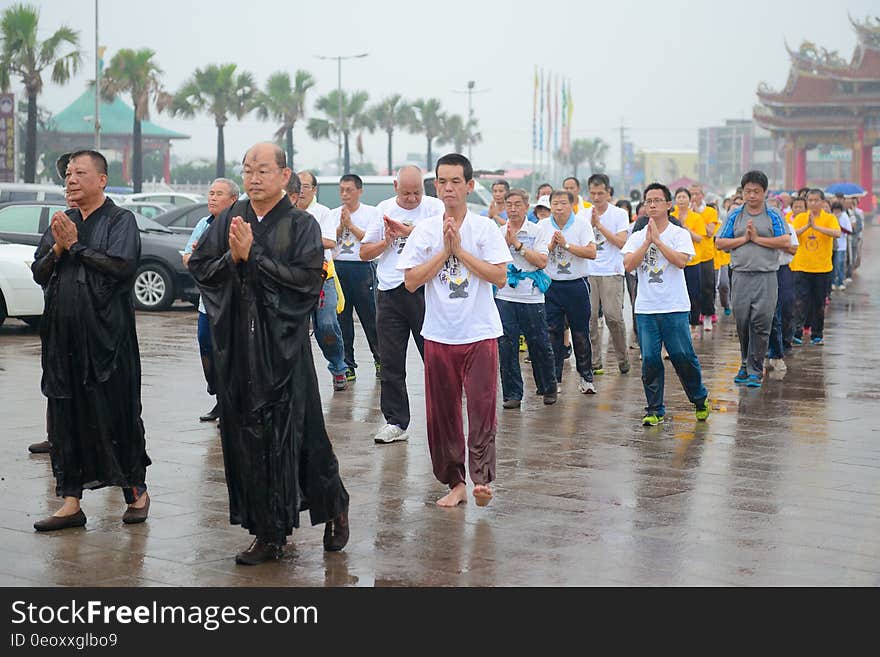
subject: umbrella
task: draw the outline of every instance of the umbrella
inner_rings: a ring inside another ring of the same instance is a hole
[[[830,186],[826,189],[826,193],[833,195],[854,196],[863,196],[867,193],[862,187],[854,183],[848,182],[843,182],[839,183],[836,183]]]

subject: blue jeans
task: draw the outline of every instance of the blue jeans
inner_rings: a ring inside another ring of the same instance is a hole
[[[343,339],[346,365],[353,369],[357,368],[354,351],[354,335],[353,312],[356,311],[375,362],[380,363],[376,321],[376,275],[374,262],[335,261],[335,268],[345,300],[345,307],[338,317]]]
[[[323,296],[314,312],[312,318],[316,340],[328,364],[329,371],[334,375],[344,374],[346,370],[346,365],[344,357],[344,344],[341,330],[337,316],[336,309],[338,299],[334,279],[330,278],[323,283]]]
[[[545,295],[545,309],[550,339],[554,354],[556,380],[561,383],[565,355],[563,345],[565,325],[568,320],[577,372],[587,381],[593,382],[591,347],[589,329],[591,310],[589,288],[586,278],[571,280],[553,281]]]
[[[639,341],[642,355],[642,380],[647,402],[646,413],[661,416],[665,415],[664,396],[665,372],[661,348],[665,345],[671,361],[689,400],[696,405],[701,405],[709,395],[702,382],[701,367],[692,345],[688,321],[688,311],[655,314],[636,314]]]
[[[215,384],[214,380],[215,374],[210,325],[208,317],[206,313],[199,312],[198,317],[197,332],[200,356],[207,385],[207,392],[211,395],[215,395]]]
[[[519,359],[519,335],[525,336],[531,360],[535,383],[540,394],[552,392],[556,387],[555,365],[545,315],[545,307],[543,303],[520,303],[496,299],[497,305],[503,328],[503,335],[498,338],[499,359],[502,385],[503,400],[521,400],[523,396],[523,383]]]
[[[833,254],[833,275],[832,284],[838,286],[844,284],[846,264],[846,250],[839,251],[835,250]]]

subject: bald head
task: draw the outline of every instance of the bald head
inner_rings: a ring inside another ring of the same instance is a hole
[[[256,158],[259,154],[273,159],[278,168],[283,169],[287,167],[286,159],[286,155],[284,151],[278,144],[271,142],[259,142],[250,148],[246,153],[242,163],[244,166],[250,158]]]
[[[276,144],[269,142],[257,143],[247,151],[243,160],[242,178],[249,198],[256,210],[258,206],[271,209],[283,195],[291,175],[291,171],[286,165],[286,157],[283,150]]]
[[[421,169],[414,165],[408,165],[401,168],[398,172],[397,178],[394,182],[394,188],[397,195],[397,203],[400,207],[411,211],[420,205],[424,192],[423,178]]]

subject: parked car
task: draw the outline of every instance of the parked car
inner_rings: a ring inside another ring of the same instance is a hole
[[[189,236],[199,220],[209,215],[207,202],[198,204],[175,208],[152,218],[157,222],[176,233],[184,234]]]
[[[142,202],[123,203],[117,203],[117,204],[137,214],[153,219],[158,215],[167,212],[174,207],[166,204]]]
[[[370,205],[374,205],[395,195],[393,184],[395,176],[361,176],[365,187],[360,202]],[[339,176],[318,176],[318,201],[329,208],[336,208],[342,204],[339,194]],[[492,201],[491,192],[482,185],[479,181],[475,181],[474,191],[469,194],[467,199],[468,207],[473,211],[479,213],[488,209]],[[430,196],[437,196],[434,180],[436,175],[432,172],[424,175],[425,193]]]
[[[22,183],[0,183],[0,203],[19,201],[51,201],[64,203],[65,199],[64,188],[58,185],[32,184]]]
[[[186,206],[198,203],[203,203],[207,201],[206,197],[199,194],[195,194],[171,192],[143,192],[129,195],[125,197],[124,203],[145,202],[166,204],[176,207]]]
[[[31,268],[34,252],[33,247],[17,244],[13,244],[0,240],[0,324],[3,324],[7,317],[17,318],[34,327],[38,325],[43,312],[44,302],[43,290],[33,279]]]
[[[135,214],[141,239],[141,256],[133,287],[134,304],[137,308],[143,310],[163,310],[168,308],[175,299],[181,299],[197,305],[199,293],[194,281],[182,262],[179,251],[183,250],[188,239],[141,215]],[[30,245],[30,258],[49,224],[51,216],[58,210],[65,210],[65,205],[41,202],[0,203],[0,239],[17,244]]]

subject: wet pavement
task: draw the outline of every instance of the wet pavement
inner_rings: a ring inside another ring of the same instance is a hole
[[[639,426],[644,400],[637,368],[622,376],[612,364],[597,380],[597,397],[577,393],[574,369],[568,370],[558,405],[544,407],[529,381],[522,409],[501,410],[499,390],[496,497],[486,509],[472,504],[447,511],[432,504],[445,490],[432,476],[425,431],[422,370],[416,349],[410,346],[410,392],[413,416],[409,442],[378,446],[371,437],[383,424],[368,348],[358,327],[357,353],[362,357],[361,379],[335,394],[319,351],[315,351],[327,424],[351,499],[351,541],[343,553],[327,554],[322,551],[322,526],[296,529],[282,561],[257,567],[236,566],[232,556],[250,543],[246,531],[229,525],[222,459],[216,425],[197,422],[209,406],[197,351],[195,311],[183,305],[165,313],[137,315],[143,368],[143,415],[152,465],[147,474],[152,506],[147,523],[127,527],[120,522],[125,503],[118,488],[84,493],[87,527],[50,534],[35,534],[31,524],[58,508],[48,455],[28,455],[27,444],[44,439],[45,402],[40,393],[39,337],[11,319],[0,330],[0,579],[0,585],[233,586],[759,585],[880,585],[880,350],[876,347],[880,336],[880,227],[868,228],[862,269],[848,291],[835,294],[827,315],[825,347],[796,346],[784,377],[775,376],[760,391],[738,387],[731,382],[739,364],[733,317],[722,317],[717,329],[696,342],[714,411],[707,423],[698,423],[667,363],[667,424],[650,430]],[[629,352],[638,366],[638,350]]]

